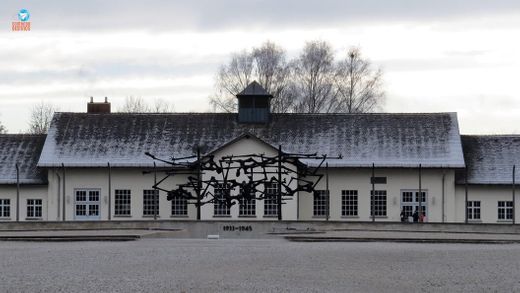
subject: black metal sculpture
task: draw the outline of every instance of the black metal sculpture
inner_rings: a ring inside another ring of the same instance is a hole
[[[317,185],[324,176],[318,172],[328,157],[326,155],[287,153],[282,151],[280,145],[277,155],[273,156],[262,154],[232,155],[217,159],[211,154],[202,156],[199,148],[196,155],[178,158],[173,157],[168,160],[159,158],[149,153],[145,154],[153,159],[171,166],[166,170],[160,170],[165,175],[153,184],[153,188],[168,193],[167,199],[181,198],[197,207],[197,219],[200,219],[200,207],[211,203],[216,205],[230,207],[242,201],[257,200],[276,200],[279,221],[282,219],[282,204],[291,199],[298,191],[314,193]],[[164,188],[164,182],[170,177],[176,175],[188,175],[187,182],[177,185],[175,189]],[[309,167],[300,160],[319,160],[317,167]],[[265,185],[274,184],[277,188],[276,194],[266,191]],[[213,174],[210,178],[203,179],[203,174]],[[239,192],[232,194],[231,190],[238,190]],[[215,195],[215,190],[219,190],[218,196]],[[155,174],[159,171],[154,170]]]

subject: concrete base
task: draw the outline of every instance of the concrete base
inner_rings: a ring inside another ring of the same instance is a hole
[[[453,239],[470,240],[474,239],[503,240],[513,241],[520,240],[520,225],[494,224],[450,224],[428,223],[415,224],[405,223],[374,223],[370,222],[360,223],[336,222],[268,221],[181,221],[163,220],[151,221],[95,221],[53,222],[10,222],[0,223],[0,239],[17,235],[8,235],[16,232],[25,233],[32,233],[34,237],[56,236],[56,240],[74,238],[58,237],[63,236],[85,237],[90,235],[107,237],[109,236],[120,237],[124,235],[137,235],[141,237],[196,238],[206,238],[210,235],[216,235],[220,238],[277,238],[286,236],[291,241],[362,241],[373,241],[377,239],[382,241],[414,239],[431,240],[437,242],[448,242]]]

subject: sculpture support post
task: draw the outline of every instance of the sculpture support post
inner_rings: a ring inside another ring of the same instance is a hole
[[[278,216],[278,220],[281,221],[282,219],[282,161],[282,149],[281,145],[279,145],[278,154],[278,198],[277,202]]]
[[[465,171],[465,214],[465,222],[467,225],[468,221],[468,171],[466,166]]]
[[[513,204],[512,211],[512,222],[514,225],[516,221],[515,220],[515,177],[516,165],[513,165],[512,178],[512,206]]]
[[[375,222],[375,163],[373,163],[372,166],[372,177],[371,179],[372,187],[371,204],[372,222]]]
[[[112,193],[111,182],[111,166],[109,162],[107,163],[108,169],[108,220],[111,220],[111,211],[112,213],[111,204]]]
[[[200,147],[198,147],[197,150],[197,185],[196,192],[197,200],[196,198],[197,204],[196,202],[197,212],[197,220],[201,220],[201,187],[202,189],[201,162]]]

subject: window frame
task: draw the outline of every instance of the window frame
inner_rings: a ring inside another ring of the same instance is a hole
[[[132,206],[131,205],[132,201],[132,197],[131,195],[132,193],[130,189],[115,189],[114,192],[114,217],[131,217]]]
[[[421,189],[421,197],[419,194],[419,189],[400,189],[400,211],[404,210],[405,214],[405,218],[412,217],[414,212],[419,206],[419,196],[421,201],[420,204],[421,208],[421,212],[422,212],[425,218],[425,222],[427,222],[429,217],[428,205],[429,189]]]
[[[9,198],[0,198],[0,219],[6,220],[11,218],[11,199]],[[6,214],[7,211],[7,216]]]
[[[256,197],[256,192],[252,190],[251,199],[246,199],[242,197],[239,200],[239,217],[256,217],[256,200],[255,195]],[[243,189],[241,188],[240,192],[243,193]]]
[[[263,216],[266,217],[278,217],[279,212],[278,209],[278,182],[268,182],[264,184],[264,196],[265,194],[264,203],[264,211]]]
[[[351,217],[359,217],[359,201],[358,190],[342,190],[341,193],[341,216],[346,218]]]
[[[482,204],[481,206],[481,201],[471,200],[473,201],[467,201],[467,217],[469,221],[481,221],[481,210]],[[478,217],[475,216],[478,215]]]
[[[370,217],[380,218],[384,218],[388,217],[388,199],[387,190],[371,190],[370,193]],[[375,192],[375,197],[374,195]]]
[[[42,219],[43,217],[43,200],[41,199],[34,198],[30,198],[26,200],[26,218],[29,219]]]
[[[74,220],[101,220],[101,197],[102,197],[100,188],[74,188]],[[79,210],[84,210],[84,214],[77,215]],[[78,196],[80,192],[84,193],[79,199],[78,201]],[[83,209],[78,209],[78,207],[83,207]]]
[[[497,221],[502,222],[512,222],[513,220],[513,201],[503,200],[501,201],[497,201]],[[503,204],[503,206],[500,205]],[[502,218],[501,216],[502,213]]]
[[[188,215],[188,203],[187,199],[179,196],[176,196],[171,198],[171,217],[187,217]]]
[[[326,218],[328,215],[329,198],[328,193],[330,193],[326,190],[315,190],[314,194],[313,195],[313,217],[316,218]]]
[[[227,205],[224,199],[226,194],[231,192],[230,187],[232,186],[228,183],[224,184],[225,183],[217,183],[217,187],[214,188],[214,192],[213,213],[213,217],[231,217],[231,207]],[[219,197],[223,197],[220,200]]]
[[[159,194],[159,190],[155,189],[143,189],[143,195],[142,199],[143,199],[142,203],[143,203],[142,213],[143,217],[159,217],[160,211]]]

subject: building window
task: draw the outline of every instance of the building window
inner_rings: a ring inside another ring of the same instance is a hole
[[[317,190],[314,192],[313,201],[313,215],[316,217],[323,217],[327,216],[328,208],[328,192],[325,190]]]
[[[387,215],[387,195],[386,190],[374,190],[373,192],[371,189],[371,215],[372,215],[376,217],[386,217]],[[375,195],[374,192],[375,191]]]
[[[215,187],[214,194],[214,216],[230,216],[230,208],[228,205],[227,199],[229,198],[230,192],[230,185],[228,184],[226,185],[222,183],[220,183]]]
[[[346,217],[353,216],[358,216],[358,191],[356,190],[342,190],[342,216]]]
[[[264,189],[265,187],[264,194],[265,192],[264,207],[264,216],[270,217],[274,217],[278,215],[278,183],[272,182],[270,183],[266,183]]]
[[[0,199],[0,218],[9,218],[10,216],[10,199]]]
[[[467,214],[468,220],[480,220],[481,218],[480,213],[481,215],[481,205],[480,201],[468,201],[467,204]]]
[[[419,205],[422,214],[425,218],[427,215],[427,190],[421,190],[420,195],[418,190],[401,190],[401,211],[404,212],[404,218],[406,222],[410,218],[408,217],[413,217],[414,212],[419,210]]]
[[[131,214],[131,191],[129,190],[115,190],[115,216],[130,216]]]
[[[27,218],[42,218],[42,199],[27,199]]]
[[[188,214],[188,208],[187,199],[179,196],[176,196],[171,199],[171,215],[174,216],[187,216]]]
[[[241,197],[239,201],[239,216],[255,216],[256,214],[256,206],[255,193],[253,190],[248,198],[246,197]],[[241,190],[241,193],[243,193],[243,190]]]
[[[100,189],[79,189],[75,191],[75,219],[99,219],[100,215]]]
[[[143,190],[143,216],[151,216],[158,215],[159,211],[159,191],[154,189],[150,189],[152,190]]]
[[[498,220],[506,220],[508,221],[513,219],[513,202],[511,201],[498,201]]]

